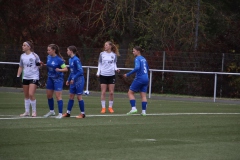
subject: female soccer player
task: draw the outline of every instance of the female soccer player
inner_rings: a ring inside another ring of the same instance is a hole
[[[55,115],[54,108],[54,103],[53,94],[55,90],[55,95],[57,100],[58,106],[59,115],[55,118],[60,119],[62,118],[63,103],[62,96],[62,92],[64,80],[64,76],[63,72],[67,72],[68,70],[66,66],[63,58],[60,53],[59,48],[56,44],[51,44],[47,46],[47,51],[49,55],[47,57],[47,62],[48,76],[46,90],[50,112],[49,111],[44,117],[54,116]]]
[[[20,58],[20,62],[17,74],[17,79],[21,80],[20,79],[20,76],[23,71],[22,81],[24,94],[25,100],[24,105],[25,103],[25,112],[19,116],[21,116],[21,117],[30,115],[30,104],[32,107],[32,117],[36,117],[37,116],[36,107],[36,101],[35,94],[39,79],[39,67],[41,63],[39,56],[35,53],[34,52],[34,47],[32,43],[29,41],[23,42],[22,49],[25,53],[22,54]]]
[[[140,48],[142,47],[137,46],[133,48],[133,54],[136,58],[135,59],[135,66],[133,70],[126,74],[124,74],[124,77],[129,77],[131,74],[136,73],[136,75],[134,80],[132,83],[128,92],[128,95],[130,102],[132,108],[130,112],[126,113],[129,115],[132,114],[137,113],[136,102],[134,94],[135,92],[139,92],[140,90],[140,94],[142,102],[142,111],[141,115],[146,116],[147,101],[146,94],[149,81],[148,72],[149,68],[148,64],[146,60],[141,54],[143,51],[144,50]]]
[[[76,117],[77,118],[85,118],[84,101],[82,98],[83,91],[84,87],[85,80],[84,78],[82,65],[79,58],[75,55],[77,55],[77,48],[74,46],[69,46],[67,49],[67,53],[69,57],[70,55],[69,62],[69,67],[71,72],[66,83],[66,84],[68,87],[70,83],[69,96],[69,98],[67,110],[67,113],[63,114],[63,117],[70,117],[70,115],[74,102],[75,93],[77,96],[78,102],[81,114]]]
[[[98,64],[98,70],[96,75],[97,75],[98,78],[100,75],[101,93],[101,102],[102,108],[101,113],[106,113],[105,104],[106,103],[105,98],[107,88],[108,86],[109,92],[109,106],[108,110],[110,113],[114,113],[114,110],[112,109],[114,96],[115,80],[115,71],[120,72],[120,71],[117,67],[116,62],[117,64],[117,56],[120,56],[118,49],[116,46],[116,45],[109,41],[106,41],[104,45],[104,51],[100,53]]]

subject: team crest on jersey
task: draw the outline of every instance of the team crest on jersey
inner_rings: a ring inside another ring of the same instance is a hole
[[[55,66],[55,62],[53,60],[51,64],[54,66]]]
[[[28,60],[31,62],[35,61],[31,58]]]
[[[112,59],[114,59],[114,56],[111,56]]]

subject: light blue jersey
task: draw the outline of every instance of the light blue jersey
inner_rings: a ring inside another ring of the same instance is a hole
[[[64,60],[61,57],[57,56],[53,57],[49,55],[47,57],[47,63],[48,73],[48,77],[54,78],[63,77],[64,73],[63,75],[63,72],[57,72],[56,69],[57,68],[61,69],[63,65],[65,66]]]
[[[47,84],[46,88],[50,90],[58,91],[62,91],[63,87],[64,79],[63,72],[58,72],[57,73],[56,68],[62,69],[60,68],[65,68],[66,66],[63,59],[58,56],[53,57],[49,55],[48,54],[47,61],[48,75]]]
[[[73,84],[70,84],[70,93],[79,95],[83,94],[83,91],[85,82],[83,74],[84,73],[83,70],[82,65],[79,58],[76,56],[72,56],[74,57],[69,58],[69,64],[70,72],[71,72],[68,78],[69,83],[72,79],[74,82]]]
[[[133,70],[128,73],[127,72],[127,77],[134,73],[136,73],[135,80],[139,80],[137,81],[141,82],[145,83],[149,81],[148,74],[149,67],[147,62],[145,58],[142,56],[137,56],[135,59],[135,66]]]
[[[135,79],[134,80],[130,87],[130,91],[131,90],[135,92],[139,92],[137,91],[143,92],[147,92],[148,82],[149,84],[148,72],[149,68],[148,64],[146,60],[143,56],[137,56],[135,59],[135,66],[133,70],[126,74],[127,76],[127,77],[134,73],[136,73]]]
[[[68,78],[68,81],[71,81],[72,79],[74,80],[78,77],[83,76],[83,70],[82,65],[78,57],[76,56],[72,56],[74,57],[69,58],[69,64],[70,72],[71,72]]]

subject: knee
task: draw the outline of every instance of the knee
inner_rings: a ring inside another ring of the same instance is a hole
[[[29,94],[29,99],[33,100],[34,98],[34,94]]]
[[[111,90],[109,93],[110,96],[113,96],[114,94],[113,90],[112,92]]]

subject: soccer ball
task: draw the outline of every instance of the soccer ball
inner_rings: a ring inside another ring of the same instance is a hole
[[[84,94],[88,96],[90,93],[90,92],[86,90],[85,92],[84,90]]]

